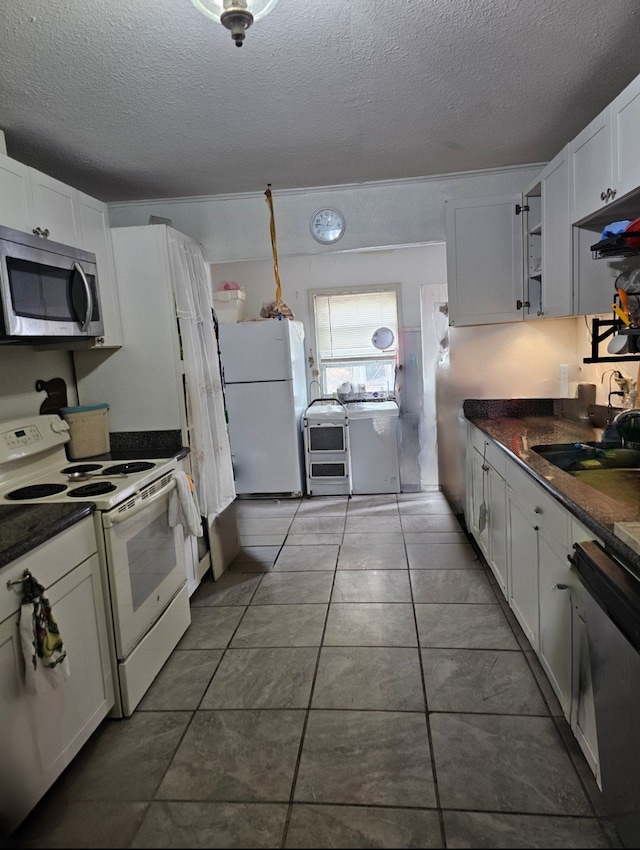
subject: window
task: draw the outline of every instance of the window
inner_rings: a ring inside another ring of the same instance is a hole
[[[363,386],[367,392],[379,392],[393,398],[397,358],[398,312],[397,288],[393,286],[359,290],[333,290],[312,293],[313,312],[315,320],[316,342],[319,376],[323,394],[330,395],[336,393],[343,383],[351,383],[354,392],[362,391]],[[380,350],[373,345],[372,338],[375,331],[382,327],[388,327],[393,333],[394,338],[389,349]]]

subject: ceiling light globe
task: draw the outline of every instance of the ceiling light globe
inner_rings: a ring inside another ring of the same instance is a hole
[[[247,28],[255,21],[259,20],[271,11],[279,0],[191,0],[194,6],[208,17],[220,23],[231,31],[231,35],[237,46],[242,46]]]

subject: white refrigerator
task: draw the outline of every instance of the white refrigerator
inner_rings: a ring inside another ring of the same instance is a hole
[[[305,480],[302,432],[302,418],[307,405],[307,395],[304,342],[304,328],[301,322],[287,319],[266,319],[257,321],[219,325],[219,347],[223,370],[223,380],[236,493],[240,495],[258,495],[273,494],[300,496],[304,494]]]

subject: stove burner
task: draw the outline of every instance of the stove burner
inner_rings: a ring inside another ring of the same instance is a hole
[[[127,474],[141,472],[154,468],[155,464],[150,462],[136,461],[132,461],[111,466],[103,470],[101,474],[105,475],[105,476],[123,473]]]
[[[105,494],[113,491],[117,489],[116,485],[106,481],[102,482],[93,482],[69,491],[67,495],[71,497],[75,497],[79,498],[95,496]]]
[[[61,471],[64,475],[72,472],[78,472],[85,473],[94,471],[102,468],[102,464],[94,463],[88,463],[84,464],[79,464],[70,466],[63,469]]]
[[[27,500],[49,496],[62,492],[67,489],[65,484],[51,484],[46,483],[42,484],[36,484],[17,489],[6,494],[6,499],[17,500]]]

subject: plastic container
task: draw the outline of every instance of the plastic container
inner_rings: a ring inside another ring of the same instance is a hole
[[[108,453],[110,449],[108,414],[109,404],[103,403],[95,405],[63,408],[59,411],[69,426],[70,441],[67,445],[67,451],[69,459],[80,459]]]
[[[216,315],[219,322],[224,324],[242,322],[244,313],[244,305],[246,294],[243,290],[235,290],[213,291],[213,304]]]

